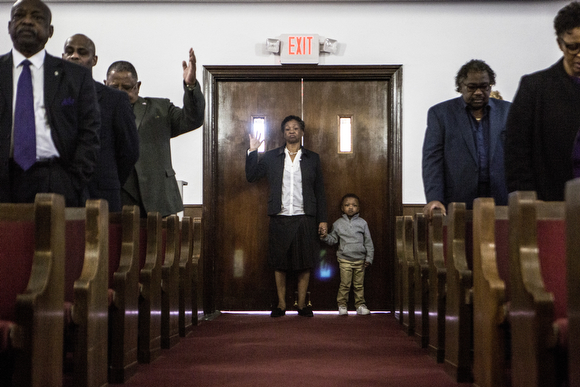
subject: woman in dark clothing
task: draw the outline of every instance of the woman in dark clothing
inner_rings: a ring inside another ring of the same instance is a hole
[[[269,263],[274,270],[278,297],[278,306],[271,312],[271,317],[282,317],[286,311],[286,275],[289,271],[298,273],[298,315],[306,317],[313,317],[312,311],[305,303],[311,269],[315,267],[319,254],[319,243],[318,234],[326,234],[327,227],[326,201],[319,155],[300,146],[305,126],[303,120],[296,116],[287,116],[280,126],[287,144],[279,148],[268,151],[259,160],[257,151],[264,140],[249,134],[250,144],[246,159],[246,178],[250,183],[266,177],[269,183],[268,213],[270,217],[269,238]]]

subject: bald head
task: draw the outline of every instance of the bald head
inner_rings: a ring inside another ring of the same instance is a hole
[[[90,69],[96,65],[99,57],[96,54],[96,49],[93,41],[85,35],[81,34],[75,34],[67,39],[64,46],[62,57],[65,60],[81,65]]]

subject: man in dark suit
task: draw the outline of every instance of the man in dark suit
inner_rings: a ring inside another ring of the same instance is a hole
[[[90,70],[48,55],[43,47],[53,33],[50,9],[39,0],[19,0],[13,5],[8,26],[14,49],[10,53],[0,56],[0,138],[8,140],[0,142],[0,202],[33,202],[37,192],[52,192],[64,195],[67,206],[84,206],[87,184],[93,172],[99,149],[100,114]],[[19,91],[28,90],[25,98],[20,101],[29,99],[27,113],[19,113]],[[28,74],[28,87],[20,86],[21,74]],[[24,153],[26,162],[19,161]],[[20,141],[25,131],[26,141]],[[17,107],[13,113],[13,103]]]
[[[139,96],[140,83],[135,68],[131,63],[123,61],[114,62],[107,71],[106,85],[126,92],[133,107],[139,136],[140,157],[122,190],[122,204],[139,205],[142,216],[146,216],[147,212],[159,212],[163,217],[183,211],[183,202],[172,165],[170,139],[191,131],[201,126],[204,120],[205,101],[199,84],[196,79],[196,60],[193,49],[189,49],[189,62],[183,61],[183,87],[184,91],[183,108],[176,107],[168,99],[156,98],[144,98]]]
[[[109,204],[109,211],[114,212],[121,211],[121,188],[126,181],[139,157],[139,142],[137,130],[135,124],[135,117],[126,93],[113,89],[95,81],[95,86],[101,113],[101,123],[100,138],[101,148],[94,174],[90,181],[88,186],[90,198],[107,200]],[[64,47],[63,59],[83,66],[91,70],[97,63],[98,59],[94,42],[86,36],[81,34],[76,34],[66,40]]]
[[[510,192],[518,190],[536,191],[538,199],[548,201],[563,201],[566,181],[573,179],[572,155],[575,138],[580,126],[580,3],[572,2],[560,10],[554,20],[554,25],[558,45],[564,56],[549,68],[522,77],[509,114],[507,124],[505,155],[507,187]]]
[[[447,205],[452,202],[464,202],[470,210],[476,197],[493,197],[498,205],[507,205],[507,191],[505,183],[503,145],[506,119],[511,103],[501,100],[489,98],[491,88],[495,83],[495,72],[482,60],[472,60],[462,66],[456,77],[456,89],[462,96],[437,104],[429,109],[423,149],[422,170],[425,193],[427,201],[424,212],[430,219],[434,208],[439,208],[445,213]]]
[[[286,311],[286,272],[298,272],[298,315],[306,317],[313,317],[312,311],[305,303],[311,269],[316,266],[319,255],[319,235],[327,235],[327,211],[321,164],[318,154],[301,147],[301,141],[304,134],[305,125],[303,120],[296,116],[288,116],[282,121],[281,129],[287,144],[279,148],[268,151],[259,160],[257,151],[263,141],[249,133],[250,147],[247,153],[245,170],[247,182],[255,182],[263,177],[267,178],[269,184],[268,213],[270,217],[269,236],[269,264],[274,269],[278,300],[278,306],[272,310],[271,317],[282,317]]]

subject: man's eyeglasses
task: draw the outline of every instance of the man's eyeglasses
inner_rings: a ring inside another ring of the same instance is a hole
[[[484,92],[490,91],[491,89],[491,85],[487,84],[464,84],[467,90],[471,93],[473,93],[477,91],[478,89],[483,91]]]
[[[563,39],[559,38],[558,37],[559,42],[561,42],[564,46],[568,52],[568,53],[572,55],[577,55],[579,52],[580,54],[580,43],[566,43]]]

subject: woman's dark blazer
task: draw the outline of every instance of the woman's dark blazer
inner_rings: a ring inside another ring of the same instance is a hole
[[[265,176],[269,181],[268,215],[271,216],[278,214],[281,210],[282,206],[282,183],[284,168],[285,153],[284,150],[285,146],[268,151],[259,159],[257,151],[250,152],[246,157],[246,164],[245,168],[247,182],[254,182]],[[325,193],[320,158],[318,154],[302,147],[302,154],[300,162],[302,177],[302,182],[304,209],[305,214],[316,217],[317,223],[323,222],[327,222],[327,213]]]
[[[573,178],[572,151],[575,137],[580,127],[580,85],[571,78],[565,71],[562,60],[559,61],[547,69],[522,77],[508,116],[505,149],[506,178],[508,191],[525,190],[536,191],[539,200],[563,201],[565,182]]]

